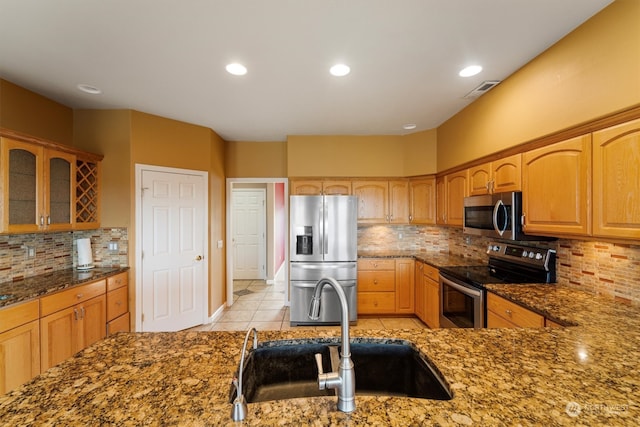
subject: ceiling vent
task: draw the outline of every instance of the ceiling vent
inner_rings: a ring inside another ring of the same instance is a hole
[[[498,80],[491,80],[489,81],[485,81],[481,83],[481,84],[466,95],[465,94],[464,98],[476,98],[482,95],[501,82]]]

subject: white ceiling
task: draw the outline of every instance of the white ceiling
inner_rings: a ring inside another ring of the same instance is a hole
[[[57,0],[0,0],[0,77],[74,108],[105,109],[133,109],[212,128],[226,140],[281,141],[288,135],[312,134],[389,135],[408,133],[401,125],[415,122],[417,131],[434,128],[473,101],[462,97],[485,80],[503,80],[611,2],[609,0]],[[349,64],[353,72],[339,79],[328,74],[328,68],[339,61]],[[226,73],[225,64],[236,61],[245,64],[250,72],[241,78]],[[461,68],[475,62],[485,67],[479,75],[467,79],[456,75]],[[102,95],[89,95],[76,90],[80,82],[101,88]]]

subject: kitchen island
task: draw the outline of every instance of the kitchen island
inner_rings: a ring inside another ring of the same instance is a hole
[[[245,425],[519,425],[636,425],[640,415],[640,309],[557,285],[492,285],[490,290],[558,320],[578,325],[573,327],[528,329],[352,330],[352,341],[391,337],[413,343],[442,373],[454,395],[450,402],[399,397],[357,396],[355,413],[347,414],[336,411],[336,397],[305,398],[249,404]],[[0,398],[0,424],[5,425],[199,425],[206,426],[231,425],[229,396],[230,384],[238,364],[244,332],[179,332],[175,333],[120,333],[101,341]],[[320,331],[300,330],[259,332],[259,340],[299,340],[310,337],[339,338],[338,327]]]

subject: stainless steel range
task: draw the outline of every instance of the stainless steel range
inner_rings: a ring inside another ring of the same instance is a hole
[[[440,268],[440,326],[455,328],[486,328],[486,290],[484,285],[500,283],[556,283],[556,251],[552,249],[544,249],[508,243],[496,243],[488,245],[489,261],[487,265],[444,267]]]

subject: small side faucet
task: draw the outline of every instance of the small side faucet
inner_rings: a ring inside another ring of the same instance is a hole
[[[233,421],[241,421],[245,419],[247,412],[247,404],[242,392],[243,382],[243,374],[244,362],[248,340],[251,333],[253,333],[253,345],[254,351],[257,347],[257,331],[254,327],[247,331],[242,349],[238,377],[236,380],[234,377],[234,383],[236,387],[236,397],[233,403],[231,416]]]
[[[337,408],[343,412],[353,412],[355,409],[355,375],[354,366],[351,359],[349,336],[349,313],[347,299],[342,287],[334,278],[322,278],[316,283],[310,307],[309,318],[313,320],[319,319],[322,291],[325,285],[329,285],[333,287],[340,301],[341,307],[341,357],[339,365],[339,372],[323,373],[321,353],[315,355],[319,373],[318,376],[318,383],[320,390],[329,389],[336,389],[338,397]]]

